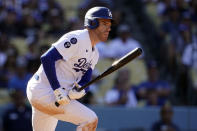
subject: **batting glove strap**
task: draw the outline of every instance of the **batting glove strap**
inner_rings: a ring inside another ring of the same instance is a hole
[[[73,89],[71,89],[68,93],[69,98],[73,100],[76,99],[80,99],[81,98],[86,94],[84,89],[78,92],[74,87]]]
[[[56,100],[60,105],[64,104],[68,104],[70,101],[70,99],[67,94],[67,91],[66,91],[60,87],[61,88],[56,89],[54,92],[56,99]]]

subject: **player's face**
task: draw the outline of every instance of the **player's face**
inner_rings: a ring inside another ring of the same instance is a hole
[[[102,41],[107,41],[109,33],[111,30],[111,20],[107,19],[99,19],[99,26],[97,29],[96,27],[96,31],[97,35],[101,42]]]

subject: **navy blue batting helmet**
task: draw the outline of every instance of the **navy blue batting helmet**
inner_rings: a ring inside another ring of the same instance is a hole
[[[94,7],[90,9],[89,9],[86,14],[85,16],[84,25],[86,27],[91,28],[89,29],[94,29],[98,27],[99,25],[98,19],[100,18],[101,19],[108,19],[112,20],[112,14],[110,10],[108,8],[104,7]]]

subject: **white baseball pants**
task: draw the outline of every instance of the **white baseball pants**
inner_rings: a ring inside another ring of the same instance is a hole
[[[76,131],[86,131],[84,126],[88,126],[93,124],[96,126],[93,128],[96,128],[98,119],[95,113],[90,109],[79,102],[75,100],[71,100],[69,104],[65,105],[61,105],[58,107],[55,106],[55,97],[51,88],[46,88],[46,85],[45,85],[41,83],[33,83],[29,82],[27,88],[27,96],[32,106],[32,121],[33,131],[55,131],[55,129],[57,125],[58,120],[62,120],[63,121],[72,123],[78,126]],[[86,130],[90,131],[91,126],[89,129]]]

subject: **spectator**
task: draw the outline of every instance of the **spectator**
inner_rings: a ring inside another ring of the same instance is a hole
[[[8,81],[15,73],[15,66],[16,58],[18,55],[18,54],[17,50],[15,46],[9,42],[7,36],[1,36],[0,39],[1,37],[0,48],[0,57],[1,61],[0,68],[0,87],[2,87],[7,88],[8,86]]]
[[[16,68],[16,74],[12,77],[9,79],[8,83],[8,87],[11,89],[22,89],[20,90],[24,91],[24,93],[26,92],[26,88],[28,80],[29,80],[32,75],[28,73],[27,72],[26,65],[27,67],[26,63],[27,64],[25,60],[21,57],[19,57],[18,59],[17,57]]]
[[[175,8],[172,7],[167,9],[166,10],[164,14],[165,18],[161,23],[161,27],[160,34],[163,39],[164,39],[169,35],[173,37],[173,38],[177,38],[176,37],[178,33],[178,30],[180,22],[180,12]]]
[[[172,122],[173,114],[173,110],[171,106],[169,105],[165,105],[161,107],[160,111],[160,115],[161,119],[155,122],[152,126],[152,127],[151,131],[179,131],[179,127],[174,123]]]
[[[8,83],[9,79],[13,77],[15,75],[16,71],[16,66],[15,68],[16,62],[16,55],[17,57],[16,53],[11,52],[14,50],[12,50],[7,56],[6,62],[5,63],[2,69],[1,71],[0,69],[0,83],[1,87],[8,87]]]
[[[141,45],[138,41],[131,37],[130,32],[129,26],[125,24],[118,26],[118,37],[114,39],[110,42],[109,43],[108,45],[105,45],[105,43],[102,43],[97,46],[99,51],[102,53],[100,53],[102,57],[108,58],[112,58],[114,59],[119,58],[123,56],[129,52],[137,47],[141,47]]]
[[[184,49],[182,57],[182,63],[186,66],[192,68],[197,69],[197,60],[196,62],[197,58],[197,38],[195,37],[192,42],[187,44]]]
[[[56,0],[47,0],[46,2],[46,6],[44,7],[47,7],[45,11],[42,12],[42,16],[44,17],[47,22],[48,22],[50,21],[52,17],[50,17],[55,15],[53,14],[56,14],[60,17],[63,22],[65,18],[64,19],[65,13],[65,11],[60,3]]]
[[[58,15],[60,14],[53,14],[53,16],[51,16],[51,18],[49,22],[50,26],[50,27],[47,33],[49,36],[56,38],[61,36],[67,32],[67,30],[65,28],[64,22],[60,16]]]
[[[192,0],[188,3],[190,4],[190,8],[191,18],[193,22],[196,22],[197,20],[197,1],[196,0]]]
[[[184,13],[179,25],[179,28],[177,29],[178,33],[176,37],[171,36],[172,38],[171,42],[168,45],[167,49],[167,53],[166,52],[162,52],[167,54],[164,58],[166,58],[165,65],[164,69],[165,68],[166,69],[164,73],[169,78],[170,82],[176,86],[175,94],[179,97],[175,97],[175,98],[179,98],[180,103],[184,103],[185,104],[189,102],[186,102],[188,98],[188,89],[190,89],[189,84],[188,71],[189,67],[188,69],[183,66],[182,63],[187,65],[192,61],[191,57],[190,57],[193,51],[191,51],[192,43],[195,43],[195,39],[196,39],[192,33],[191,26],[191,24],[190,15],[186,12]],[[168,73],[165,73],[167,71]],[[186,50],[187,48],[187,52]],[[182,62],[181,60],[182,58]]]
[[[160,106],[165,104],[166,103],[171,92],[170,86],[169,86],[168,82],[160,79],[159,73],[157,65],[155,61],[150,61],[147,66],[148,70],[148,77],[147,81],[141,83],[136,89],[136,93],[138,97],[139,100],[145,100],[146,104],[149,105],[158,105]]]
[[[33,14],[29,12],[27,12],[23,15],[23,19],[22,20],[20,29],[22,30],[21,35],[25,37],[36,36],[39,29],[40,29],[40,25],[39,24],[33,16]]]
[[[36,41],[32,42],[34,43],[29,44],[29,50],[27,54],[26,53],[27,67],[27,71],[30,75],[35,73],[39,67],[41,63],[40,58],[41,55],[49,49],[49,46],[47,45],[42,45],[38,47],[37,48],[37,44],[34,42],[38,42]]]
[[[27,51],[25,55],[25,58],[28,60],[32,60],[38,58],[36,57],[41,57],[39,56],[38,55],[38,42],[37,38],[32,36],[33,37],[28,37],[26,41],[28,42],[26,42],[28,47],[27,46]]]
[[[175,40],[174,42],[173,40],[173,44],[175,44],[176,51],[177,57],[181,57],[184,50],[186,46],[192,42],[192,38],[191,29],[185,24],[180,24],[179,27],[179,33],[176,38],[171,38]]]
[[[166,10],[172,7],[172,5],[173,5],[171,0],[159,0],[157,6],[157,11],[159,16],[162,16]],[[162,19],[161,17],[160,19]]]
[[[8,36],[4,33],[0,33],[0,68],[5,64],[7,57],[6,52],[8,48],[9,42]]]
[[[0,71],[3,67],[3,66],[5,63],[7,59],[7,55],[6,52],[8,48],[9,42],[8,36],[4,33],[0,33]]]
[[[22,12],[22,15],[30,15],[35,19],[33,20],[37,23],[43,24],[41,23],[43,19],[41,13],[40,8],[39,10],[40,1],[36,0],[26,0],[28,1],[24,1],[23,4],[23,8],[21,12]]]
[[[2,32],[8,35],[9,36],[10,36],[14,37],[18,35],[19,31],[19,27],[20,23],[18,19],[17,18],[17,14],[16,10],[12,8],[8,8],[6,11],[5,18],[0,22],[0,26],[1,32]]]
[[[23,91],[16,89],[18,90],[11,90],[10,97],[11,97],[12,105],[7,109],[3,115],[3,131],[32,131],[31,120],[31,108],[26,105],[25,102],[25,98],[23,92]]]
[[[191,103],[192,99],[191,100],[187,99],[194,93],[192,92],[189,96],[189,90],[192,89],[191,86],[192,85],[191,82],[190,74],[189,74],[191,67],[195,65],[195,52],[194,54],[195,50],[196,47],[194,46],[196,42],[195,43],[195,39],[196,39],[192,33],[192,31],[188,23],[188,20],[182,20],[182,22],[179,26],[179,30],[180,34],[179,35],[176,39],[175,47],[176,51],[176,55],[178,62],[179,65],[177,69],[178,70],[176,75],[177,77],[175,83],[177,88],[176,89],[176,98],[179,98],[179,103],[185,105]]]
[[[180,95],[181,97],[185,99],[185,104],[197,104],[197,98],[196,94],[197,94],[197,62],[197,38],[196,35],[193,39],[192,43],[187,44],[184,50],[182,57],[183,70],[181,71],[185,74],[184,76],[182,75],[188,83],[185,83],[188,85],[182,86],[178,86],[179,88],[181,87],[182,90],[178,89],[177,90],[181,91],[178,93],[183,93],[185,94]],[[188,98],[189,97],[192,99],[188,100]],[[189,95],[188,97],[188,93],[190,93]],[[181,85],[180,83],[179,85]],[[187,101],[189,102],[186,102]]]
[[[119,26],[117,32],[118,30],[118,37],[113,40],[110,42],[111,50],[113,50],[115,54],[112,56],[120,57],[124,56],[126,54],[137,47],[141,47],[141,44],[131,36],[130,31],[130,27],[126,24],[124,24]]]
[[[22,7],[22,5],[24,1],[25,0],[1,0],[2,4],[3,3],[6,8],[12,7],[13,8],[18,11],[20,11]]]
[[[107,105],[120,105],[128,107],[136,107],[137,105],[137,100],[132,88],[133,88],[133,84],[132,86],[129,82],[130,78],[130,73],[128,69],[124,69],[124,70],[119,71],[115,80],[114,87],[107,92],[105,97],[105,101]]]

